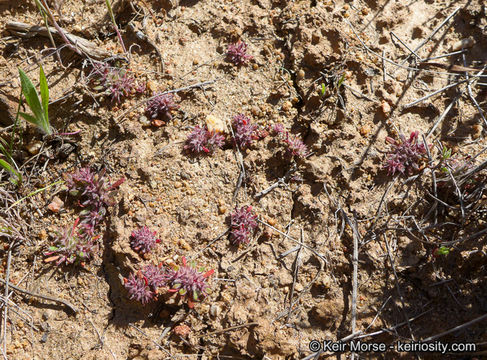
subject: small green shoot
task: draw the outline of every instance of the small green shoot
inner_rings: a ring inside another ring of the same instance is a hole
[[[438,247],[440,248],[435,249],[434,253],[435,257],[444,256],[449,254],[450,250],[450,249],[444,246]]]
[[[7,142],[2,138],[0,138],[0,153],[5,156],[6,160],[0,158],[0,167],[10,173],[13,177],[10,178],[10,180],[13,184],[18,185],[22,182],[22,175],[18,170],[16,164],[7,148],[8,146]]]
[[[322,97],[325,96],[325,95],[327,91],[326,85],[323,82],[321,85],[321,95]]]
[[[49,91],[47,81],[42,66],[40,66],[40,84],[41,100],[39,100],[39,96],[33,84],[22,69],[19,68],[19,73],[22,89],[22,93],[24,96],[26,101],[34,116],[26,113],[20,112],[20,115],[27,121],[33,124],[43,131],[46,135],[51,135],[53,132],[51,128],[48,115]]]
[[[117,25],[116,22],[112,7],[111,8],[110,0],[105,0],[109,15],[113,24],[113,26],[118,38],[124,52],[127,53],[124,43]]]

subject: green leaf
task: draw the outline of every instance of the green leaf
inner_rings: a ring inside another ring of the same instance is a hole
[[[49,119],[48,116],[49,95],[49,90],[46,77],[43,69],[41,65],[40,67],[40,89],[41,93],[42,105],[44,111],[45,117],[45,119]],[[49,124],[50,123],[48,123],[44,125],[46,125],[48,128]]]
[[[27,118],[25,113],[20,113],[21,116],[28,121],[34,124],[48,135],[52,134],[49,124],[49,120],[45,118],[45,113],[39,99],[39,96],[32,82],[27,76],[24,71],[19,68],[19,74],[22,88],[22,92],[29,107],[34,115]]]
[[[40,127],[38,120],[33,116],[29,114],[21,112],[19,112],[19,115],[25,119],[27,121],[39,127]]]
[[[4,168],[5,170],[9,172],[13,175],[17,177],[17,180],[13,179],[11,179],[12,182],[16,185],[17,185],[22,181],[22,177],[20,173],[7,162],[5,160],[1,159],[0,160],[0,167]]]
[[[343,74],[339,80],[337,84],[337,88],[341,88],[340,87],[344,81],[345,79],[345,73],[343,73]]]
[[[326,93],[326,86],[323,82],[321,85],[321,94],[323,97]]]
[[[447,255],[450,251],[450,249],[444,246],[441,246],[441,247],[437,249],[437,254],[440,255]]]

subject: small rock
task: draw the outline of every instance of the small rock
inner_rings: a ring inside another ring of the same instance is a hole
[[[302,69],[300,69],[297,73],[297,78],[299,79],[303,79],[305,75],[305,71]]]
[[[173,330],[174,334],[183,338],[187,338],[188,336],[191,331],[190,327],[184,324],[182,324],[174,327]]]
[[[219,206],[219,207],[218,209],[220,214],[225,214],[227,210],[228,209],[224,206]]]
[[[48,206],[47,206],[49,210],[53,212],[54,213],[58,213],[63,206],[64,206],[64,202],[57,196],[56,195]]]
[[[216,317],[220,314],[221,310],[219,306],[215,304],[212,304],[210,308],[210,314],[212,317]]]
[[[465,38],[467,39],[463,39],[456,42],[452,45],[451,51],[457,51],[463,49],[472,48],[475,43],[474,39],[472,38]]]
[[[209,131],[213,131],[222,132],[222,133],[226,132],[226,127],[225,123],[222,119],[212,115],[208,115],[205,119],[205,122]]]
[[[289,112],[290,111],[292,107],[292,103],[289,101],[285,101],[282,106],[282,110],[286,112]]]
[[[151,124],[151,123],[145,115],[141,115],[139,119],[139,120],[143,127],[144,126],[150,126]]]
[[[387,101],[383,100],[382,99],[381,105],[381,109],[383,113],[386,117],[390,115],[391,111],[391,109],[390,105]]]
[[[370,133],[371,130],[370,127],[371,126],[365,125],[361,127],[359,131],[362,136],[367,137]]]
[[[46,331],[42,336],[40,342],[43,343],[47,342],[48,334]]]
[[[42,143],[39,141],[34,141],[26,145],[26,150],[32,155],[37,155],[39,152],[42,146]]]

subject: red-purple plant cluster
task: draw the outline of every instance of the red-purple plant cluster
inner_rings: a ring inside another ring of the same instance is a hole
[[[215,131],[209,131],[206,126],[204,127],[196,126],[193,130],[188,136],[184,149],[196,154],[205,153],[211,153],[217,149],[222,147],[225,142],[225,136]]]
[[[113,184],[109,184],[105,174],[106,170],[104,168],[99,174],[95,174],[89,167],[84,167],[66,177],[66,185],[70,194],[74,196],[78,197],[78,204],[85,210],[80,213],[83,223],[89,223],[95,228],[107,213],[107,208],[113,204],[113,192],[125,181],[124,177]]]
[[[141,228],[132,232],[130,239],[130,245],[134,250],[143,254],[150,252],[156,245],[156,244],[161,242],[161,240],[156,238],[156,231],[152,231],[147,227],[145,226]]]
[[[80,219],[78,218],[75,222],[74,226],[66,229],[62,233],[58,233],[58,237],[54,240],[54,245],[49,247],[47,252],[43,254],[50,257],[44,260],[47,262],[56,261],[56,266],[65,263],[66,265],[73,264],[77,264],[84,265],[84,262],[90,259],[93,255],[96,248],[96,244],[97,236],[95,238],[93,226],[89,224],[79,224]]]
[[[234,132],[234,139],[236,144],[241,148],[246,148],[250,146],[254,140],[260,139],[260,136],[257,125],[251,124],[251,120],[246,116],[242,114],[238,114],[232,118],[232,125]]]
[[[231,215],[230,228],[230,238],[234,244],[249,243],[250,239],[254,232],[257,227],[257,216],[252,210],[252,206],[244,206],[239,209],[235,209]]]
[[[99,174],[95,174],[89,167],[84,167],[73,173],[67,175],[66,181],[66,185],[71,195],[78,197],[78,204],[83,208],[73,226],[59,233],[57,237],[54,241],[54,245],[50,246],[44,255],[50,257],[44,260],[47,262],[56,261],[57,265],[62,263],[69,264],[79,264],[83,266],[85,261],[89,260],[93,255],[96,248],[96,240],[100,237],[95,235],[96,228],[106,216],[108,209],[113,203],[112,195],[114,190],[120,186],[124,179],[122,179],[111,185],[110,185],[105,177],[105,170],[102,170]]]
[[[390,137],[386,137],[386,142],[389,143],[391,148],[387,155],[386,162],[384,167],[388,172],[389,175],[394,175],[397,171],[403,174],[406,172],[410,175],[415,171],[419,170],[422,162],[426,159],[427,150],[424,144],[418,144],[418,139],[419,131],[412,131],[408,140],[402,133],[400,136],[400,140],[395,140]]]
[[[288,156],[300,158],[305,158],[309,153],[307,146],[303,142],[302,140],[297,137],[292,135],[287,131],[285,130],[283,124],[277,123],[272,127],[272,131],[277,135],[281,137],[282,140],[286,146],[286,152]]]
[[[213,274],[214,270],[203,272],[203,269],[197,270],[194,262],[188,265],[185,257],[183,257],[181,266],[174,265],[169,269],[162,267],[162,263],[158,266],[150,265],[146,266],[142,271],[130,275],[128,279],[124,278],[124,285],[129,294],[129,298],[136,300],[144,304],[156,299],[159,287],[168,287],[168,292],[175,293],[186,299],[190,308],[194,307],[194,302],[202,299],[207,295],[206,291],[208,287],[207,278]]]
[[[178,293],[181,297],[185,297],[187,299],[190,309],[194,306],[193,301],[197,301],[207,296],[206,291],[208,287],[207,281],[208,277],[214,273],[214,269],[204,272],[204,269],[197,270],[195,262],[192,262],[188,265],[185,257],[182,257],[182,266],[173,266],[173,268],[168,270],[167,283],[169,287],[169,292]]]
[[[172,116],[171,111],[178,108],[178,105],[175,103],[173,94],[164,94],[160,93],[160,94],[155,95],[155,97],[148,101],[145,112],[150,119],[171,120]]]
[[[243,65],[247,63],[252,59],[251,55],[247,54],[247,45],[246,43],[239,40],[237,43],[231,44],[228,46],[227,53],[227,59],[234,64],[238,66]]]
[[[106,91],[113,101],[120,103],[123,97],[127,96],[135,92],[141,92],[145,91],[145,84],[137,82],[133,74],[129,70],[117,67],[113,67],[105,62],[98,62],[93,64],[93,69],[90,75],[95,77],[93,83],[95,90],[101,90]]]
[[[143,275],[140,271],[134,274],[130,274],[128,279],[124,277],[124,285],[127,290],[129,294],[129,298],[141,302],[142,304],[146,304],[153,300],[155,296],[155,292],[151,288],[148,283],[147,279]]]

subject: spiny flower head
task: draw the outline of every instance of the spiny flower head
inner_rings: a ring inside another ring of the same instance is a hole
[[[143,254],[150,252],[158,242],[159,244],[161,240],[156,238],[156,231],[152,231],[147,227],[145,226],[137,230],[134,230],[131,235],[130,242],[131,246],[134,250]]]
[[[95,243],[98,237],[94,236],[94,229],[92,225],[88,224],[80,224],[80,219],[78,218],[72,227],[66,228],[62,233],[58,233],[58,237],[54,240],[54,245],[49,247],[47,252],[43,254],[50,257],[44,260],[47,262],[56,261],[56,265],[60,265],[61,263],[70,264],[80,264],[83,266],[85,261],[89,260],[93,255],[96,247]]]
[[[210,153],[223,146],[225,142],[225,136],[216,131],[209,131],[206,127],[195,126],[192,132],[189,134],[184,147],[185,149],[197,154],[202,153]]]
[[[228,46],[227,53],[227,57],[229,61],[238,66],[243,65],[247,63],[252,59],[251,55],[247,54],[247,45],[246,43],[239,40],[237,43],[231,44]]]
[[[242,114],[239,114],[233,117],[232,124],[234,131],[234,135],[235,143],[241,148],[245,148],[250,146],[254,140],[256,140],[260,138],[257,125],[251,124],[251,119]]]
[[[257,216],[252,210],[252,206],[244,206],[239,209],[235,209],[231,215],[231,219],[230,226],[231,226],[230,237],[234,244],[247,243],[250,241],[250,237],[254,232],[257,226]]]
[[[156,295],[155,291],[150,286],[147,278],[143,275],[141,271],[137,271],[139,272],[130,275],[128,279],[124,277],[124,285],[127,290],[129,294],[130,299],[136,300],[142,303],[142,304],[146,304],[154,299]]]
[[[162,263],[157,266],[152,264],[145,266],[142,272],[143,275],[147,281],[147,284],[155,291],[160,287],[165,285],[167,281],[167,274],[166,270],[162,267]]]
[[[172,118],[171,111],[179,107],[174,101],[174,96],[171,94],[163,94],[161,93],[156,95],[153,99],[149,100],[145,111],[147,115],[150,119],[171,120]]]
[[[130,70],[119,67],[113,67],[105,62],[98,62],[93,64],[93,70],[89,77],[93,75],[97,78],[93,82],[95,86],[95,90],[105,90],[107,94],[111,97],[111,100],[120,103],[123,97],[130,95],[131,93],[140,89],[140,84],[137,83],[133,74]]]
[[[419,131],[412,131],[408,140],[402,133],[400,136],[400,140],[396,140],[386,136],[386,142],[390,144],[391,149],[388,153],[384,168],[388,170],[388,175],[393,175],[397,172],[404,174],[406,170],[409,175],[415,171],[419,170],[421,164],[426,158],[427,150],[424,144],[418,144],[418,139]]]
[[[193,301],[198,301],[201,297],[205,297],[207,295],[206,291],[208,287],[207,279],[214,273],[214,269],[203,273],[204,269],[197,270],[194,262],[188,265],[185,257],[182,257],[182,266],[175,266],[167,272],[167,283],[170,288],[169,291],[172,292],[177,293],[181,296],[187,298],[190,309],[194,306]]]
[[[81,214],[84,223],[90,223],[94,228],[105,215],[107,211],[107,207],[113,205],[113,191],[121,185],[125,179],[121,179],[113,184],[110,185],[105,177],[105,168],[100,173],[96,174],[88,167],[84,167],[73,173],[67,175],[66,181],[66,185],[70,194],[79,198],[79,205],[85,209]]]
[[[302,158],[306,157],[309,153],[307,147],[303,142],[302,140],[297,137],[293,137],[288,134],[290,133],[286,133],[286,137],[284,141],[287,146],[287,153],[291,156]]]

